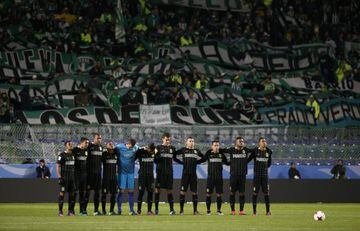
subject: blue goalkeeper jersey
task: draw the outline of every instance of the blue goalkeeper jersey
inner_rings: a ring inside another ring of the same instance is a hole
[[[133,174],[135,170],[135,153],[139,148],[139,146],[135,145],[135,146],[129,149],[130,148],[127,148],[125,144],[117,144],[116,147],[119,157],[119,169],[121,174]]]

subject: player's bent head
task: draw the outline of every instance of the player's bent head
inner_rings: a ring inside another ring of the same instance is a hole
[[[155,144],[154,143],[150,143],[146,146],[150,152],[153,152],[155,149]]]
[[[107,143],[106,146],[108,150],[113,150],[114,148],[114,146],[113,141],[112,143],[111,141]]]
[[[132,138],[128,139],[128,142],[127,143],[129,148],[131,148],[135,146],[136,142],[136,140]]]
[[[168,145],[170,142],[170,134],[168,133],[164,133],[162,136],[162,140],[164,145]]]

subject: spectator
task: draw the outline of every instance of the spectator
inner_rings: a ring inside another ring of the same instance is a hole
[[[337,163],[331,170],[331,174],[333,174],[333,178],[331,179],[344,179],[348,178],[346,176],[346,169],[343,165],[343,160],[341,159],[339,159]]]
[[[293,161],[291,164],[291,166],[288,171],[289,180],[290,179],[301,179],[301,177],[300,172],[296,169],[296,165]]]
[[[49,168],[45,165],[45,160],[43,159],[42,158],[39,162],[39,166],[36,168],[37,178],[48,179],[52,176],[51,175]]]
[[[90,105],[90,97],[86,89],[86,88],[83,87],[79,89],[79,93],[75,96],[75,106],[80,107],[86,107]]]
[[[315,99],[314,95],[310,95],[309,99],[307,100],[306,105],[314,115],[315,120],[317,120],[319,118],[320,110],[320,106],[316,99]]]

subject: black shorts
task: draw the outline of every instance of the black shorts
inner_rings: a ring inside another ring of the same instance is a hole
[[[223,179],[221,178],[208,178],[207,180],[207,184],[206,193],[212,194],[214,189],[214,187],[217,194],[222,194],[223,192]]]
[[[102,183],[101,178],[101,173],[88,173],[87,178],[87,190],[101,190]]]
[[[78,189],[76,189],[75,179],[73,178],[69,178],[71,179],[64,179],[63,183],[59,185],[60,187],[60,192],[74,192]]]
[[[254,177],[253,184],[253,191],[254,193],[258,193],[260,189],[260,187],[262,188],[262,192],[265,194],[269,194],[269,187],[268,178],[267,176],[263,176],[261,177]]]
[[[114,194],[118,192],[118,186],[117,179],[103,179],[102,182],[102,193],[104,194],[111,193],[109,194]]]
[[[196,175],[183,174],[182,177],[181,182],[181,186],[180,190],[186,192],[188,189],[189,184],[190,186],[190,190],[195,193],[197,192],[197,175],[195,174]]]
[[[143,176],[139,175],[138,180],[138,189],[139,191],[144,190],[153,191],[154,189],[154,177],[152,176]]]
[[[84,191],[86,191],[87,185],[87,174],[85,173],[75,173],[75,182],[77,190],[81,192]]]
[[[158,188],[168,189],[169,190],[173,188],[173,175],[172,173],[170,174],[157,174],[156,182],[155,183],[155,187]]]
[[[243,193],[245,192],[246,176],[247,175],[231,175],[230,178],[230,191],[234,193],[237,191],[241,192],[239,193]]]

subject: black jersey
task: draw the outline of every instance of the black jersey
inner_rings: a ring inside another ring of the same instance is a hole
[[[201,161],[202,162],[208,161],[208,178],[221,179],[222,179],[223,164],[226,164],[227,162],[226,156],[225,156],[223,152],[219,152],[215,153],[211,151],[213,150],[208,150],[205,154]]]
[[[57,162],[60,166],[61,167],[60,172],[62,178],[66,181],[70,180],[74,180],[75,176],[75,161],[74,154],[72,153],[68,153],[64,151],[58,155]]]
[[[254,147],[253,152],[249,158],[248,161],[252,161],[250,160],[254,159],[254,177],[267,177],[268,175],[268,169],[271,165],[272,151],[268,148],[264,149],[266,150],[260,150],[259,148],[255,148]]]
[[[197,149],[182,148],[177,151],[174,157],[174,161],[175,161],[178,163],[183,164],[183,174],[187,174],[191,175],[195,174],[196,176],[196,168],[198,163],[200,163],[203,156],[203,154]],[[177,157],[180,156],[181,160]]]
[[[117,179],[117,174],[118,158],[117,154],[114,149],[114,151],[111,153],[107,151],[104,151],[102,154],[103,173],[103,179],[106,180],[112,180]]]
[[[87,168],[88,175],[89,174],[101,174],[102,155],[104,148],[100,145],[102,144],[96,145],[94,143],[90,143],[88,149]]]
[[[243,149],[237,149],[234,147],[232,147],[228,149],[224,149],[224,152],[228,154],[229,159],[228,163],[230,164],[230,175],[237,176],[243,175],[247,175],[248,169],[247,165],[248,161],[248,159],[253,151],[246,147],[241,148]]]
[[[76,147],[73,149],[73,153],[75,157],[75,170],[76,174],[86,174],[87,170],[87,165],[88,149],[81,149],[80,147]]]
[[[160,145],[156,147],[157,151],[156,155],[155,153],[156,165],[157,163],[156,168],[157,175],[173,174],[173,158],[176,151],[175,147],[171,146]]]
[[[139,174],[139,177],[144,176],[153,176],[154,166],[155,155],[144,149],[140,149],[136,151],[135,155],[135,159],[138,159],[139,161],[140,166],[138,174]]]

